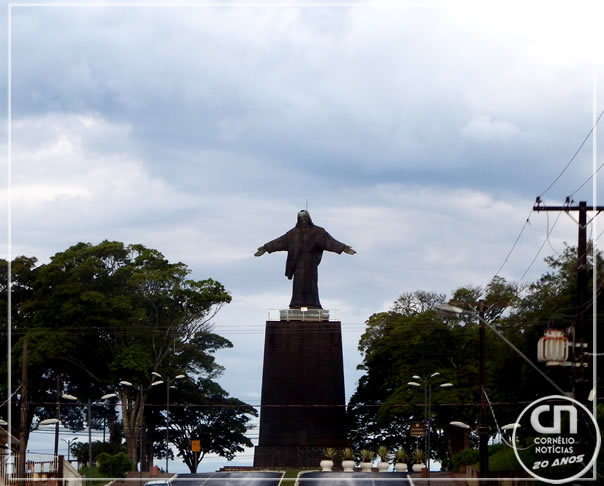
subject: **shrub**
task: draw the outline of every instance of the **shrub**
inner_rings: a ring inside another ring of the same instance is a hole
[[[375,452],[366,449],[362,449],[360,452],[360,455],[363,462],[371,462],[373,459],[375,454],[373,453]]]
[[[404,449],[400,448],[395,453],[395,458],[396,462],[403,463],[405,463],[408,459],[408,455]]]
[[[377,454],[381,459],[381,460],[386,462],[388,461],[389,451],[387,447],[385,446],[379,446],[377,450]]]
[[[91,445],[93,464],[98,456],[100,453],[115,454],[124,450],[119,444],[109,442],[93,441]],[[87,463],[89,459],[89,446],[87,442],[80,443],[78,442],[71,445],[71,454],[81,464]]]
[[[342,449],[341,453],[343,461],[344,460],[353,460],[354,458],[354,452],[352,448],[348,447],[343,449]]]
[[[322,450],[322,454],[326,459],[333,460],[337,455],[337,450],[334,448],[329,448],[329,447]]]
[[[423,451],[419,449],[415,449],[412,453],[412,459],[414,464],[422,464],[424,461],[425,456]]]
[[[480,459],[479,451],[477,449],[467,448],[453,455],[451,462],[454,470],[458,471],[460,467],[477,463]]]
[[[496,444],[492,444],[488,446],[488,455],[491,456],[500,451],[506,447],[503,443],[498,443]]]
[[[101,453],[97,456],[97,461],[99,470],[104,477],[113,478],[120,478],[125,477],[127,473],[132,467],[131,461],[128,458],[127,454],[123,452],[119,452],[115,454]]]

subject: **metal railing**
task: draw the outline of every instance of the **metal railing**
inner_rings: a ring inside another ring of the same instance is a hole
[[[63,456],[28,454],[26,458],[24,470],[24,476],[19,474],[18,454],[0,453],[0,485],[5,486],[12,485],[19,483],[26,485],[40,484],[52,480],[57,481],[63,477]]]
[[[304,308],[300,309],[268,309],[268,321],[305,321],[314,322],[335,321],[339,321],[339,310],[317,309],[306,309]]]

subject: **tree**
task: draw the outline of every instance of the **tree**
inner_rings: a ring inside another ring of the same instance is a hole
[[[178,453],[192,473],[196,472],[199,464],[207,453],[214,453],[231,460],[237,452],[243,452],[244,447],[252,447],[252,441],[245,435],[249,428],[250,416],[257,416],[256,409],[234,398],[230,398],[226,392],[215,382],[209,379],[199,378],[196,384],[189,382],[175,392],[175,406],[170,406],[169,429],[170,440],[177,446]],[[191,439],[201,440],[201,453],[194,453],[191,449]]]
[[[407,385],[414,375],[427,376],[434,372],[441,372],[444,380],[453,382],[457,385],[452,389],[439,391],[433,395],[433,409],[440,411],[430,419],[433,424],[431,440],[435,457],[444,457],[447,453],[447,445],[439,433],[452,420],[472,420],[472,416],[462,407],[439,409],[439,402],[464,403],[467,397],[477,394],[477,365],[472,346],[477,337],[476,326],[450,325],[432,309],[408,315],[392,312],[376,314],[370,317],[365,334],[361,337],[360,346],[364,359],[360,368],[366,371],[350,401],[348,409],[349,425],[349,441],[357,448],[367,448],[374,449],[379,445],[410,450],[414,448],[415,440],[409,436],[410,421],[424,419],[424,393]]]
[[[47,394],[54,381],[49,379],[46,365],[42,364],[35,366],[22,354],[27,345],[26,333],[32,319],[31,302],[34,294],[33,283],[35,279],[36,261],[35,257],[17,256],[10,264],[10,329],[8,320],[9,298],[9,261],[0,259],[0,330],[0,346],[6,351],[9,345],[8,334],[9,328],[11,333],[10,352],[0,354],[4,358],[0,364],[0,371],[5,377],[10,367],[12,373],[11,380],[14,385],[8,405],[12,407],[12,433],[20,439],[20,457],[24,457],[34,415],[44,415],[49,409],[43,404],[48,403]],[[5,397],[9,397],[7,383],[4,379],[0,384],[0,394]],[[0,413],[6,420],[8,413],[1,409]],[[23,460],[19,467],[24,468]],[[11,362],[6,359],[10,356]],[[17,430],[16,423],[20,424]]]
[[[124,387],[118,390],[122,407],[123,429],[130,461],[137,464],[139,432],[144,425],[143,414],[152,373],[173,366],[205,376],[215,376],[221,369],[210,354],[217,348],[230,346],[229,342],[212,334],[210,321],[223,304],[230,302],[230,296],[220,283],[210,279],[196,281],[188,277],[190,271],[184,263],[169,263],[161,253],[138,244],[125,246],[122,242],[105,241],[97,245],[79,243],[53,256],[51,262],[36,269],[33,285],[34,296],[28,308],[31,314],[27,330],[30,347],[30,364],[50,367],[65,376],[64,387],[83,400],[90,398],[94,401],[103,394],[113,391],[121,379],[135,384],[133,388]]]
[[[100,473],[105,477],[112,478],[121,478],[126,476],[127,471],[131,469],[132,465],[125,452],[119,452],[114,454],[110,454],[103,452],[98,455],[97,458]]]
[[[104,453],[109,455],[113,455],[119,452],[124,452],[124,447],[119,444],[109,442],[93,441],[91,445],[91,450],[89,448],[89,444],[85,442],[72,442],[70,454],[81,464],[86,464],[89,460],[89,453],[91,452],[93,462],[96,462],[98,456]]]
[[[368,319],[366,332],[362,335],[358,346],[364,359],[359,368],[365,371],[349,404],[350,431],[349,440],[358,447],[374,447],[381,444],[409,447],[411,440],[407,435],[409,421],[424,418],[416,405],[424,399],[406,385],[413,374],[425,375],[437,370],[447,380],[456,384],[451,390],[433,396],[433,407],[437,412],[430,417],[433,435],[434,457],[445,459],[447,446],[440,436],[450,419],[465,421],[475,428],[481,392],[478,386],[478,322],[475,313],[445,317],[431,310],[435,303],[444,300],[443,296],[422,292],[415,292],[401,297],[389,312],[375,314]],[[495,329],[536,364],[536,343],[549,325],[572,332],[577,313],[576,302],[577,255],[575,248],[567,247],[560,255],[546,258],[549,270],[533,283],[522,287],[497,276],[485,287],[465,286],[454,291],[451,302],[460,307],[476,310],[478,301],[483,298],[485,305],[487,359],[486,363],[489,421],[492,425],[495,417],[499,425],[514,422],[522,409],[534,399],[559,392],[490,328]],[[585,393],[588,383],[577,369],[573,372],[568,368],[542,367],[542,371],[561,388]],[[586,317],[584,341],[588,343],[587,352],[593,351],[591,327],[593,301],[589,301],[583,310]],[[604,303],[602,293],[603,282],[597,282],[600,310]],[[588,266],[594,264],[588,244]],[[602,266],[602,257],[598,254],[596,265]],[[604,345],[604,337],[600,336],[599,348]],[[441,401],[449,402],[447,406],[438,407]],[[490,433],[495,434],[498,430],[493,427]]]

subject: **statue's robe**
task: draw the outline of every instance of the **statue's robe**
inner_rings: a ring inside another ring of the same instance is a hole
[[[293,288],[291,301],[289,307],[294,310],[303,307],[315,309],[322,309],[318,291],[318,266],[321,261],[323,251],[329,251],[341,254],[346,245],[336,240],[323,228],[313,225],[303,225],[299,224],[282,236],[263,245],[269,253],[277,251],[288,251],[285,274],[289,279],[293,279]]]

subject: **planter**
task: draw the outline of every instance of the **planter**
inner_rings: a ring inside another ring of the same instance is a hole
[[[394,467],[395,472],[407,472],[408,468],[406,463],[397,462]]]
[[[320,463],[321,470],[324,472],[328,472],[332,471],[333,465],[334,464],[332,460],[326,460],[328,459],[324,460],[321,460]]]
[[[352,472],[354,471],[355,461],[353,460],[343,460],[342,463],[342,465],[344,472]]]
[[[390,464],[387,462],[382,461],[377,464],[378,472],[387,472],[389,468]]]
[[[361,462],[360,464],[362,473],[363,472],[371,472],[372,464],[372,462]]]
[[[412,470],[415,472],[419,472],[426,467],[425,464],[421,463],[417,464],[415,464],[412,466]]]

